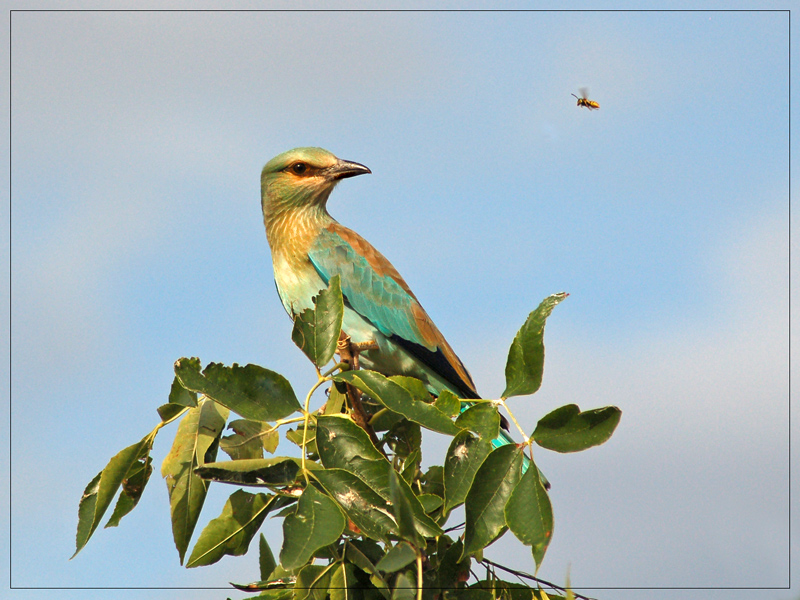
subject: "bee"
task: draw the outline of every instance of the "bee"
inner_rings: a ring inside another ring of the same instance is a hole
[[[577,98],[577,107],[585,107],[591,110],[599,109],[599,103],[595,101],[591,100],[587,98],[588,94],[588,88],[581,88],[580,90],[582,97],[579,97],[574,94],[570,94]]]

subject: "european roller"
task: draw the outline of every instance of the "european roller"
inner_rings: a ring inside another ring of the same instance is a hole
[[[272,256],[276,287],[284,307],[291,317],[313,306],[312,298],[325,288],[332,277],[339,274],[344,302],[343,330],[354,344],[369,347],[359,353],[360,366],[388,375],[405,375],[421,379],[434,395],[446,389],[463,399],[480,399],[469,373],[397,270],[384,256],[359,234],[337,222],[327,211],[327,199],[340,180],[372,172],[365,165],[340,159],[324,149],[308,147],[294,149],[276,156],[264,166],[261,177],[262,205],[266,233]],[[504,431],[501,438],[495,441],[495,445],[514,443]]]

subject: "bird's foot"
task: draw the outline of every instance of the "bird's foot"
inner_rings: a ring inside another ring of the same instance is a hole
[[[342,362],[347,362],[354,370],[359,368],[358,359],[361,352],[374,349],[378,349],[378,344],[374,341],[356,342],[352,342],[350,336],[342,331],[339,338],[336,351],[339,355]]]
[[[341,361],[350,365],[354,368],[358,368],[354,364],[354,359],[352,349],[351,337],[342,331],[341,330],[337,346],[336,353],[339,354]]]

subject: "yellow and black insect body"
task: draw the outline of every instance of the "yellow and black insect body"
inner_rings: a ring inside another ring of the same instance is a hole
[[[588,94],[588,90],[585,88],[581,88],[582,97],[579,97],[574,94],[570,94],[577,98],[577,107],[585,107],[590,110],[594,110],[599,109],[599,103],[595,101],[591,100],[587,98]]]

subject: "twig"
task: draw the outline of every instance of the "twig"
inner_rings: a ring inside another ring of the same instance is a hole
[[[366,432],[377,449],[385,455],[381,443],[370,423],[360,398],[360,391],[350,384],[346,384],[347,392],[347,396],[351,403],[353,421]],[[355,344],[351,343],[350,337],[342,331],[337,344],[337,352],[339,355],[342,363],[347,363],[354,370],[358,369],[358,355],[361,349],[367,349],[372,346],[368,344]]]
[[[505,401],[505,398],[500,398],[500,400],[496,403],[504,407],[506,411],[521,434],[523,438],[523,442],[527,445],[529,441],[529,438],[525,431],[521,426],[515,417],[512,411],[510,410]]]
[[[301,469],[308,484],[308,475],[305,466],[306,459],[307,435],[310,415],[309,410],[309,406],[311,397],[318,387],[327,381],[325,378],[320,377],[316,384],[309,391],[305,400],[303,415],[303,432],[301,458]]]
[[[305,417],[302,416],[298,417],[294,417],[290,419],[278,419],[275,424],[266,430],[255,434],[237,443],[229,443],[228,448],[239,448],[249,443],[254,439],[261,438],[276,431],[280,426],[297,422],[304,421]]]
[[[498,568],[512,574],[520,578],[526,578],[535,581],[541,585],[542,584],[562,592],[567,592],[566,588],[557,585],[524,572],[515,570],[496,563],[488,559],[484,558],[481,562],[488,565]],[[595,600],[591,598],[574,592],[574,589],[572,592],[575,597],[585,600]]]
[[[420,550],[417,550],[416,562],[417,568],[417,594],[416,596],[417,600],[422,600],[423,596],[423,575],[422,554]]]

